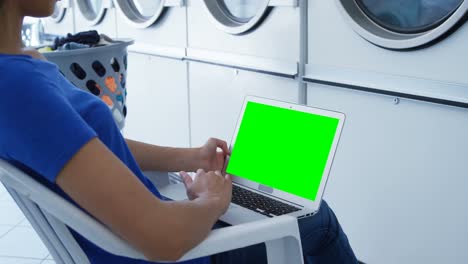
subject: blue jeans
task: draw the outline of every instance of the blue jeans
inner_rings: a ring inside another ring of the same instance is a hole
[[[334,213],[325,201],[323,200],[319,211],[315,216],[299,219],[298,222],[299,226],[303,252],[304,262],[310,264],[339,264],[358,263],[346,235],[343,231]],[[240,263],[247,264],[254,264],[267,263],[266,249],[264,243],[215,255],[211,257],[211,264],[236,264]],[[222,227],[227,225],[218,223],[216,227]]]

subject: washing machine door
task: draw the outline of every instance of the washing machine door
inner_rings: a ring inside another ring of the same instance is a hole
[[[428,45],[433,43],[452,32],[454,28],[462,23],[468,8],[468,1],[462,0],[394,0],[390,1],[374,0],[336,0],[339,8],[349,23],[357,33],[372,43],[385,48],[394,49],[410,49]]]
[[[175,6],[183,6],[184,2],[183,0],[115,0],[116,5],[121,11],[124,15],[125,20],[134,27],[139,28],[147,28],[153,25],[161,16],[163,12],[166,7]]]
[[[51,16],[50,15],[48,19],[56,23],[60,23],[64,18],[68,8],[70,8],[70,0],[64,0],[56,2],[53,14]]]
[[[102,21],[106,14],[107,10],[113,7],[113,3],[112,0],[77,0],[76,3],[78,9],[89,24],[89,26],[93,26],[98,24]]]
[[[268,13],[271,8],[275,6],[297,6],[299,1],[289,0],[203,0],[205,7],[216,26],[220,29],[230,34],[240,34],[248,32],[258,26],[262,20]]]

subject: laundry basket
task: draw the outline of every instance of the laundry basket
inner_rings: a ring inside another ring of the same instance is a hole
[[[120,129],[123,129],[127,112],[126,104],[127,52],[127,47],[133,43],[133,40],[126,39],[124,40],[118,40],[113,43],[108,45],[82,49],[48,52],[43,54],[48,60],[58,65],[59,68],[66,78],[76,86],[99,97],[109,106],[115,121]]]

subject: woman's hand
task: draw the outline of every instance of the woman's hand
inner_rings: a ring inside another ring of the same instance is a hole
[[[199,149],[200,167],[207,171],[222,171],[226,157],[231,154],[228,149],[227,144],[225,141],[215,138],[211,138]],[[222,150],[218,152],[218,148]]]
[[[187,195],[190,200],[200,199],[208,201],[220,211],[218,217],[225,213],[232,199],[232,180],[229,174],[223,176],[220,171],[212,171],[206,172],[202,169],[198,169],[193,180],[186,172],[182,171],[180,173],[187,191]]]

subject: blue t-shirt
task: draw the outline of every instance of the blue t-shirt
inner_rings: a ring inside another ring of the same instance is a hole
[[[55,183],[56,178],[66,163],[87,143],[93,138],[98,137],[136,176],[155,196],[161,197],[153,184],[145,177],[137,164],[113,119],[111,112],[106,104],[95,96],[77,88],[62,76],[55,64],[34,59],[26,55],[0,55],[0,158],[5,159],[30,175],[61,196],[75,204]],[[74,236],[92,263],[106,263],[123,264],[150,263],[146,261],[130,259],[110,254],[96,246],[77,233],[72,230]],[[209,263],[209,258],[198,259],[187,263]],[[159,227],[155,226],[153,231],[156,232]]]

